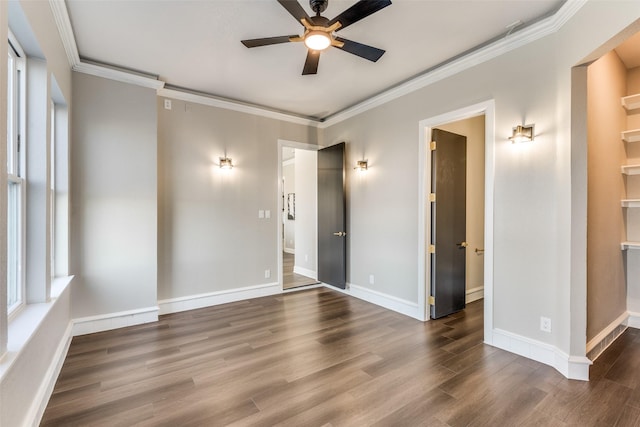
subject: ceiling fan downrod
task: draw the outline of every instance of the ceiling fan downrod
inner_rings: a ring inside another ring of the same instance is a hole
[[[321,13],[325,11],[328,5],[328,0],[309,0],[310,5],[311,9],[315,12],[318,17]]]

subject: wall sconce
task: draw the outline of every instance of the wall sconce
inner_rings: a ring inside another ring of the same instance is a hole
[[[363,172],[367,170],[368,168],[368,161],[366,160],[361,160],[356,162],[358,163],[354,169],[360,172]]]
[[[221,169],[229,170],[233,168],[232,159],[230,158],[224,157],[220,157],[220,163],[219,165]]]
[[[534,139],[534,125],[518,125],[513,128],[512,136],[508,138],[514,143],[529,142]]]

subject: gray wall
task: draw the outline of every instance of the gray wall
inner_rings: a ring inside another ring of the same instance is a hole
[[[295,183],[295,173],[296,167],[295,162],[295,158],[294,158],[284,162],[282,170],[284,182],[284,201],[283,206],[284,212],[280,212],[283,218],[284,234],[283,250],[291,252],[295,250],[295,241],[296,237],[295,232],[296,221],[288,219],[287,202],[288,194],[296,192]]]
[[[350,223],[350,248],[349,282],[417,303],[418,261],[416,256],[418,225],[418,121],[490,99],[495,99],[495,126],[494,273],[494,327],[554,345],[569,354],[585,354],[585,321],[586,281],[572,282],[572,251],[585,254],[586,246],[572,248],[572,217],[587,214],[582,206],[572,206],[572,191],[581,192],[587,188],[572,187],[572,156],[579,156],[586,151],[586,142],[576,144],[578,152],[572,153],[571,128],[571,70],[640,15],[640,7],[635,3],[619,3],[615,9],[601,2],[589,2],[558,32],[330,127],[323,134],[323,146],[347,140],[347,163],[351,164],[363,157],[369,159],[371,167],[365,180],[356,180],[349,171]],[[522,123],[536,123],[535,143],[516,145],[507,140],[512,127]],[[539,331],[539,316],[551,317],[553,325],[551,334]],[[375,285],[368,285],[368,274],[376,273]]]
[[[317,152],[303,149],[295,149],[296,167],[295,171],[296,179],[296,215],[295,226],[296,248],[294,271],[317,278]]]
[[[172,110],[166,110],[158,99],[159,189],[161,195],[159,207],[159,273],[158,296],[161,300],[276,282],[279,213],[277,209],[278,193],[278,139],[311,143],[315,143],[315,131],[303,126],[232,111],[174,100]],[[216,165],[224,154],[233,159],[235,167],[230,171],[223,171]],[[271,219],[258,219],[258,210],[271,210]],[[264,271],[271,270],[271,278],[265,278]]]
[[[73,102],[75,114],[73,122],[72,175],[73,179],[72,194],[73,217],[72,226],[72,271],[76,276],[73,298],[73,316],[77,318],[113,313],[157,306],[157,144],[156,91],[74,72],[73,79]]]

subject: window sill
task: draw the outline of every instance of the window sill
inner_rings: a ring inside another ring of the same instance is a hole
[[[7,351],[4,356],[0,359],[0,383],[11,368],[20,354],[56,303],[61,295],[70,288],[70,284],[74,276],[67,276],[54,279],[51,285],[51,299],[48,303],[30,304],[25,306],[10,322],[8,326],[8,336]]]

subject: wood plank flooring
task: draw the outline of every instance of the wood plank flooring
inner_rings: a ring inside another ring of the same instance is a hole
[[[294,273],[294,255],[289,253],[283,252],[283,289],[290,289],[309,285],[318,283],[318,281],[300,274]]]
[[[324,288],[318,288],[163,316],[158,322],[74,338],[41,423],[45,426],[267,426],[276,425],[303,426],[640,426],[640,331],[630,329],[594,363],[591,382],[569,381],[552,368],[482,344],[482,300],[468,305],[467,310],[445,318],[424,323]]]

